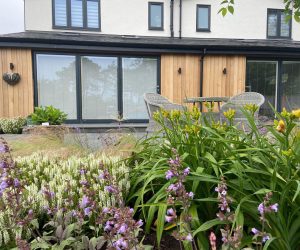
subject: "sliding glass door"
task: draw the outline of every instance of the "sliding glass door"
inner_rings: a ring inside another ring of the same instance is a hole
[[[77,104],[76,77],[76,63],[75,56],[65,55],[38,54],[36,58],[37,82],[38,99],[37,104],[39,106],[47,106],[51,105],[65,112],[68,116],[68,120],[73,120],[77,119]]]
[[[38,53],[36,56],[36,101],[35,105],[42,106],[47,106],[52,105],[68,114],[68,120],[72,120],[75,122],[105,122],[116,121],[121,117],[123,121],[144,121],[148,118],[143,98],[143,94],[147,92],[156,92],[159,84],[159,62],[158,58],[152,57],[133,57],[111,56],[65,54],[59,55]]]
[[[247,62],[246,81],[246,90],[252,92],[256,92],[260,93],[265,96],[266,101],[261,108],[260,111],[262,115],[271,116],[273,115],[272,109],[269,104],[276,108],[277,103],[276,99],[277,93],[277,79],[278,63],[275,61],[258,61],[250,60]]]
[[[282,87],[281,102],[281,106],[286,108],[288,110],[298,109],[300,106],[300,61],[283,61],[282,64]]]
[[[157,81],[157,59],[149,58],[123,58],[122,62],[123,76],[123,119],[147,119],[148,117],[143,97],[144,93],[156,93],[157,84],[155,84]]]
[[[265,96],[266,100],[264,104],[261,109],[261,114],[268,116],[273,116],[272,108],[271,110],[269,103],[279,111],[285,108],[290,111],[296,109],[300,107],[300,61],[294,61],[282,60],[274,61],[252,60],[248,60],[247,63],[246,86],[246,90],[249,91],[259,92]]]
[[[118,59],[115,57],[89,57],[85,56],[81,58],[81,73],[82,95],[82,117],[84,120],[93,119],[116,119],[118,116],[118,67],[117,69]]]

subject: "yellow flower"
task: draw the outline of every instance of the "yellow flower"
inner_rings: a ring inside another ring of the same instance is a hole
[[[300,109],[296,109],[298,110],[293,110],[292,113],[293,116],[297,118],[300,118]]]
[[[168,111],[163,109],[161,112],[164,118],[169,118],[170,116],[170,112]]]
[[[281,133],[283,133],[285,129],[285,124],[283,120],[280,120],[278,123],[277,127],[276,128],[277,131]]]
[[[191,113],[192,118],[195,120],[199,120],[199,119],[201,115],[201,111],[200,113],[199,109],[195,106],[194,105]]]
[[[259,108],[258,105],[254,104],[245,104],[244,107],[244,109],[248,111],[253,115],[255,114],[255,113],[258,109]]]
[[[181,111],[177,110],[172,110],[171,113],[171,119],[174,120],[178,120],[179,119],[181,115]]]
[[[223,113],[225,117],[229,120],[232,120],[234,118],[236,111],[233,109],[229,108],[228,110]]]

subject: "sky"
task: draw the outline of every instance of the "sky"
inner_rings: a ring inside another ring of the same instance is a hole
[[[0,34],[4,34],[11,33],[20,32],[24,31],[24,0],[0,0]]]

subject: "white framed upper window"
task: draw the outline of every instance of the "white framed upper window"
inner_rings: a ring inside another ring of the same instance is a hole
[[[87,30],[92,30],[99,31],[101,26],[100,17],[100,0],[53,0],[53,29],[66,29]]]

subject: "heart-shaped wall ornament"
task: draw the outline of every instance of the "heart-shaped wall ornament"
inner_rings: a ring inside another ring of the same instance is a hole
[[[12,86],[16,85],[21,79],[21,77],[19,73],[11,73],[13,74],[8,73],[4,73],[3,76],[3,80],[7,83]]]

